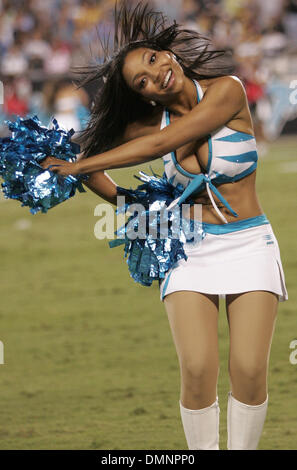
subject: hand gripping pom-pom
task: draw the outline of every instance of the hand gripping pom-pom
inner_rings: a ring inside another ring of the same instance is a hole
[[[85,192],[81,182],[89,177],[85,175],[69,176],[65,177],[44,169],[39,163],[46,157],[50,155],[63,160],[71,162],[75,161],[76,155],[80,151],[79,146],[71,141],[74,130],[67,131],[61,128],[56,119],[52,118],[52,127],[44,127],[36,115],[31,118],[17,118],[16,122],[5,121],[12,133],[10,137],[0,139],[0,175],[3,180],[2,187],[5,198],[15,199],[21,202],[23,206],[28,206],[32,215],[40,211],[45,213],[51,208],[75,195],[77,188],[79,192]]]

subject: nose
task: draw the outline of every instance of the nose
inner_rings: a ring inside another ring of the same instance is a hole
[[[159,82],[160,72],[160,67],[159,70],[156,71],[155,76],[154,83],[158,83]]]
[[[157,66],[153,67],[148,67],[147,72],[148,76],[150,77],[154,84],[158,83],[160,75],[160,72],[161,68]]]
[[[157,63],[153,63],[152,65],[147,65],[145,68],[145,72],[151,79],[154,84],[161,84],[162,77],[167,68],[169,64],[168,58],[167,54],[163,56],[159,56],[158,59]]]

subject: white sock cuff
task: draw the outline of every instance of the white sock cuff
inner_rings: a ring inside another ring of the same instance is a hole
[[[268,404],[268,393],[265,400],[262,404],[256,405],[250,405],[243,403],[233,397],[231,390],[228,394],[228,398],[233,401],[236,405],[242,408],[247,409],[253,410],[258,411],[256,410],[261,410],[267,406]]]
[[[210,409],[215,408],[219,408],[218,399],[218,395],[215,402],[209,406],[201,409],[192,410],[192,409],[185,408],[182,404],[180,400],[179,399],[179,403],[181,411],[182,411],[189,414],[202,414],[208,412]]]

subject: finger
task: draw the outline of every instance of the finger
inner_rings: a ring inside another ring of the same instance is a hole
[[[52,164],[47,168],[48,170],[54,167],[59,167],[63,165],[57,164]]]
[[[44,169],[48,168],[46,167],[51,164],[52,160],[52,158],[51,157],[47,157],[42,160],[38,162],[40,166],[44,168]]]

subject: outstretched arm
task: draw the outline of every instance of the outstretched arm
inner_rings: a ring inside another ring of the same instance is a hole
[[[110,177],[106,171],[96,171],[91,173],[86,181],[81,182],[97,195],[101,197],[105,200],[117,206],[117,185],[114,180]],[[121,140],[123,144],[124,143],[132,140],[137,137],[145,135],[151,133],[150,126],[139,123],[132,123],[127,126]],[[83,154],[82,154],[77,158],[83,158]]]
[[[96,170],[111,169],[132,166],[150,161],[158,158],[192,141],[203,137],[230,121],[242,108],[244,104],[244,93],[241,84],[230,77],[225,77],[224,79],[217,82],[210,86],[204,96],[203,100],[184,116],[163,129],[148,136],[141,137],[102,154],[87,158],[78,162],[78,169],[80,173],[89,173]]]
[[[160,131],[151,134],[147,136],[140,137],[104,153],[83,159],[75,163],[70,163],[62,164],[61,167],[53,167],[53,171],[56,171],[61,174],[80,174],[91,173],[95,171],[134,166],[140,164],[159,158],[168,153],[192,141],[197,140],[208,135],[208,134],[221,127],[232,119],[242,110],[246,100],[244,91],[242,85],[236,80],[230,77],[226,77],[213,83],[207,90],[201,102],[197,105],[188,113]],[[51,163],[57,164],[57,161]]]

